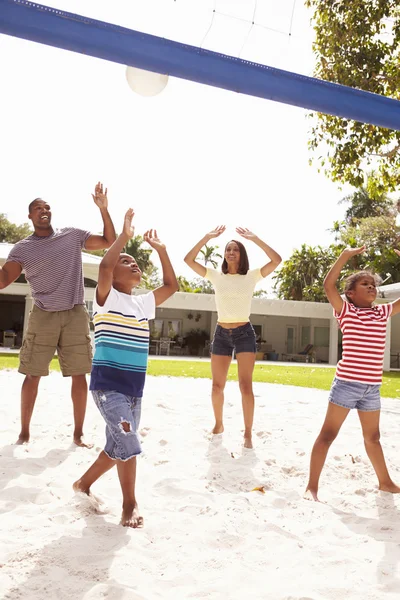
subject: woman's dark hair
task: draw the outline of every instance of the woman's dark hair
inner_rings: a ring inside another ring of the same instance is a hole
[[[365,277],[371,277],[374,281],[377,288],[380,285],[382,281],[380,277],[374,273],[370,271],[366,270],[362,270],[354,273],[345,279],[344,286],[344,293],[348,301],[352,303],[351,299],[347,293],[355,288],[357,282],[361,279]]]
[[[224,255],[228,245],[232,242],[236,243],[239,249],[240,255],[240,259],[237,273],[243,275],[247,274],[249,267],[249,262],[247,252],[244,245],[239,241],[235,240],[231,240],[225,245]],[[224,274],[228,274],[229,270],[228,269],[228,265],[224,256],[224,258],[221,269]]]

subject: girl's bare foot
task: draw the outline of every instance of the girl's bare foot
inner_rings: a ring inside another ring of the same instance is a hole
[[[303,496],[303,498],[309,500],[317,502],[321,502],[320,501],[318,498],[318,491],[310,488],[308,487],[305,492]]]
[[[379,486],[379,490],[382,491],[392,493],[400,493],[400,487],[395,484],[395,483],[391,481],[386,484],[380,484]]]
[[[252,436],[250,434],[250,436],[245,434],[244,437],[244,442],[243,444],[244,448],[251,449],[253,448],[252,440]]]
[[[218,425],[216,424],[213,429],[212,432],[214,434],[220,434],[224,432],[224,427],[221,423],[221,425]]]
[[[138,528],[143,527],[143,517],[139,515],[139,510],[137,504],[133,506],[127,507],[123,507],[120,524],[125,527]]]

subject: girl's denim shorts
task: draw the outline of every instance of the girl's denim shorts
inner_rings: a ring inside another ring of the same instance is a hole
[[[95,403],[106,423],[106,442],[104,450],[108,457],[114,460],[126,461],[141,453],[141,446],[137,431],[139,426],[141,413],[141,398],[138,398],[125,395],[117,391],[111,391],[93,390],[92,393]]]
[[[372,385],[349,381],[340,380],[335,377],[333,381],[329,396],[329,401],[335,404],[348,409],[356,409],[360,411],[377,411],[381,409],[380,390],[380,385]]]
[[[217,324],[215,331],[211,347],[211,353],[215,355],[226,356],[232,356],[233,350],[237,354],[244,352],[256,353],[256,337],[254,329],[250,322],[245,325],[230,329],[226,329]]]

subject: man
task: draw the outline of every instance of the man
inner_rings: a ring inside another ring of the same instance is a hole
[[[21,393],[21,430],[17,444],[28,443],[30,435],[30,423],[41,377],[49,374],[49,365],[57,348],[62,374],[72,378],[71,391],[74,415],[74,443],[80,446],[86,446],[83,441],[83,424],[86,410],[87,396],[86,373],[90,373],[92,356],[89,331],[89,316],[85,306],[81,251],[109,248],[117,238],[108,210],[107,188],[103,193],[103,186],[99,181],[92,196],[100,211],[104,226],[103,235],[94,235],[87,231],[73,228],[53,229],[51,223],[52,213],[48,203],[38,198],[29,204],[29,216],[34,228],[34,233],[16,244],[11,251],[4,266],[0,270],[0,290],[17,280],[23,269],[31,288],[34,305],[30,315],[20,354],[19,372],[25,375]]]

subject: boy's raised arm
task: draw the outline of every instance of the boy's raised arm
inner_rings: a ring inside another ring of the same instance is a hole
[[[149,230],[144,235],[144,240],[155,250],[156,250],[159,256],[162,268],[163,276],[163,285],[153,291],[155,298],[155,303],[157,307],[179,290],[179,285],[165,246],[159,239],[156,230]]]
[[[96,296],[97,303],[101,306],[103,306],[111,290],[113,278],[113,271],[118,261],[120,255],[127,242],[134,236],[134,228],[132,225],[132,220],[135,212],[131,208],[125,213],[123,231],[109,249],[101,261],[99,269],[99,275]]]

